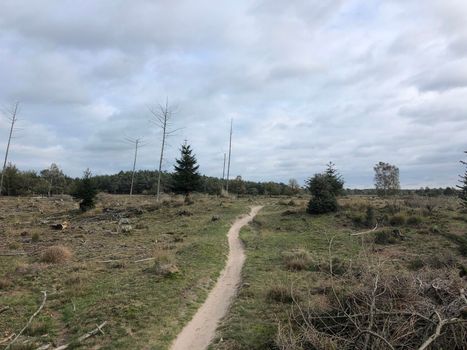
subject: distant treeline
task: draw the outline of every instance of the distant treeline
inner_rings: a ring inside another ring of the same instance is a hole
[[[39,172],[35,171],[22,171],[10,164],[5,170],[4,185],[4,194],[12,196],[21,195],[40,195],[71,194],[79,178],[72,178],[64,174],[57,166],[53,165],[49,168]],[[242,195],[293,195],[305,191],[283,183],[269,182],[260,182],[244,181],[239,175],[237,177],[229,181],[229,192]],[[92,177],[94,185],[98,191],[114,194],[130,194],[132,171],[121,171],[112,175],[98,175]],[[158,171],[140,170],[135,173],[133,194],[155,194]],[[202,176],[197,192],[212,194],[219,194],[226,181],[214,177]],[[161,178],[162,192],[171,193],[173,185],[172,174],[164,171]]]
[[[11,164],[5,169],[4,186],[4,194],[12,196],[19,195],[43,195],[66,194],[72,193],[78,179],[67,176],[54,163],[50,168],[39,171],[21,171]],[[260,182],[246,181],[238,176],[229,181],[229,192],[241,195],[287,195],[308,194],[307,189],[299,188],[293,182],[289,184],[273,182]],[[131,171],[122,171],[112,175],[103,175],[93,176],[93,182],[98,191],[114,194],[129,194],[131,184]],[[133,194],[156,194],[157,171],[141,170],[135,173]],[[400,194],[404,195],[415,194],[426,196],[455,196],[459,192],[454,188],[426,188],[414,190],[400,190]],[[212,194],[219,194],[224,183],[221,178],[202,176],[197,192]],[[163,193],[172,193],[172,173],[163,172],[161,181]],[[376,189],[347,189],[343,191],[345,195],[377,195]]]
[[[259,182],[245,181],[239,176],[229,181],[229,192],[237,194],[260,195],[291,195],[299,193],[300,191],[284,183],[268,182]],[[98,189],[103,192],[118,194],[127,194],[130,190],[132,173],[128,171],[126,172],[122,171],[112,175],[100,175],[94,177],[95,183]],[[134,193],[143,194],[155,194],[156,190],[155,186],[158,173],[157,171],[142,170],[135,173],[134,188]],[[212,194],[219,194],[224,185],[225,189],[226,182],[219,178],[206,176],[202,176],[196,192]],[[172,174],[167,172],[163,172],[161,182],[163,192],[168,193],[172,192],[173,181],[172,180]]]
[[[434,197],[441,196],[457,196],[459,192],[455,187],[438,188],[434,188],[424,187],[426,188],[414,189],[402,189],[398,190],[400,195],[411,195],[416,194],[422,196]],[[344,192],[345,195],[371,195],[376,196],[378,194],[376,189],[345,189]]]

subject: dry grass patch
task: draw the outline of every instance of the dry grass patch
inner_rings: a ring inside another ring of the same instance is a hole
[[[155,276],[168,277],[172,277],[179,273],[180,271],[176,263],[174,256],[166,251],[162,250],[158,250],[154,253],[156,254],[154,265],[146,270],[148,272],[157,275]]]
[[[0,279],[0,290],[3,290],[9,288],[12,284],[11,280],[5,277],[1,278]]]
[[[63,263],[69,260],[72,256],[72,254],[69,248],[62,246],[58,245],[56,246],[52,246],[46,249],[43,253],[41,257],[41,262],[53,264],[56,264]]]
[[[282,285],[274,285],[268,290],[266,295],[266,299],[271,302],[290,303],[292,303],[298,299],[296,295],[292,293],[292,289],[286,286]]]
[[[307,270],[312,264],[313,260],[310,254],[307,250],[303,249],[296,249],[291,251],[285,252],[283,254],[284,262],[287,269],[291,271],[296,271]]]

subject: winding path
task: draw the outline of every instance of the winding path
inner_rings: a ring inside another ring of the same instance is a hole
[[[228,232],[229,251],[227,263],[219,278],[204,303],[198,310],[192,319],[183,329],[171,346],[170,350],[205,350],[213,340],[218,323],[225,316],[234,297],[241,279],[241,270],[245,260],[245,256],[243,246],[239,236],[239,232],[241,228],[252,220],[262,207],[260,206],[251,207],[251,213],[236,220]]]

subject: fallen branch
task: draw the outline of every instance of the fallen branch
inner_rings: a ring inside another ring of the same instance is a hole
[[[101,263],[111,263],[116,262],[123,261],[126,259],[124,258],[121,259],[105,260],[96,261],[96,262]],[[147,261],[154,260],[157,258],[152,257],[150,258],[146,258],[133,261],[131,262],[136,263]]]
[[[377,227],[378,229],[378,224],[376,224],[376,225],[373,229],[366,231],[354,233],[349,234],[352,236],[357,236],[369,233],[376,231]]]
[[[152,257],[151,258],[147,258],[134,261],[132,262],[137,263],[147,261],[154,260],[157,258]]]
[[[25,252],[11,252],[9,253],[0,253],[0,256],[12,256],[27,255],[27,253]]]
[[[10,349],[11,346],[21,335],[29,326],[34,318],[34,317],[38,315],[44,306],[47,299],[47,292],[45,291],[41,291],[42,295],[43,293],[43,298],[42,302],[40,306],[36,311],[29,319],[27,323],[23,328],[16,336],[7,346],[5,349],[6,350]]]
[[[8,341],[12,339],[15,335],[15,333],[12,333],[11,335],[1,340],[0,341],[0,345],[7,342]]]
[[[8,306],[6,306],[0,309],[0,314],[8,310],[9,310],[10,307]]]
[[[362,335],[366,333],[367,334],[371,335],[378,338],[384,342],[391,350],[395,350],[395,349],[389,341],[382,336],[375,332],[368,329],[363,329],[365,330],[361,330],[360,334],[357,336],[356,340]]]
[[[439,320],[439,322],[436,327],[435,332],[417,349],[420,350],[424,350],[428,348],[441,334],[442,328],[447,325],[457,323],[465,322],[466,320],[459,319],[457,318],[445,319],[441,319],[441,317],[438,312],[434,311],[437,316]]]
[[[80,343],[89,338],[99,333],[104,334],[104,333],[102,329],[107,323],[107,321],[104,321],[103,323],[99,325],[93,330],[79,337],[73,344]],[[53,350],[64,350],[68,348],[72,343],[68,343],[52,349]],[[35,349],[38,350],[46,350],[51,349],[52,344],[47,344]]]

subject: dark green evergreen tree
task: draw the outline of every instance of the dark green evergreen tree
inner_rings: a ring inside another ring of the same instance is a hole
[[[334,163],[330,162],[327,164],[327,168],[325,172],[326,177],[330,187],[330,191],[336,196],[342,195],[344,182],[341,175],[338,172],[336,168]]]
[[[327,170],[323,173],[315,175],[307,181],[307,188],[312,195],[307,208],[307,212],[311,214],[322,214],[330,212],[334,212],[338,210],[337,196],[343,192],[343,188],[344,182],[341,175],[337,171],[333,163],[329,163]]]
[[[196,157],[192,154],[192,150],[189,145],[185,142],[181,149],[181,155],[180,159],[176,159],[175,171],[172,177],[173,181],[173,191],[176,193],[188,194],[191,192],[198,190],[200,181],[200,176],[198,172],[198,167]]]
[[[84,173],[83,178],[78,181],[72,195],[77,199],[81,201],[79,205],[81,210],[84,211],[94,208],[95,204],[95,199],[97,195],[97,190],[94,184],[91,173],[88,168]]]
[[[461,185],[457,185],[460,191],[459,192],[459,197],[465,210],[466,208],[467,210],[467,168],[466,169],[463,175],[460,175],[460,181],[459,181]],[[460,162],[467,167],[467,166],[467,162],[463,161]],[[464,152],[467,153],[467,151]]]

